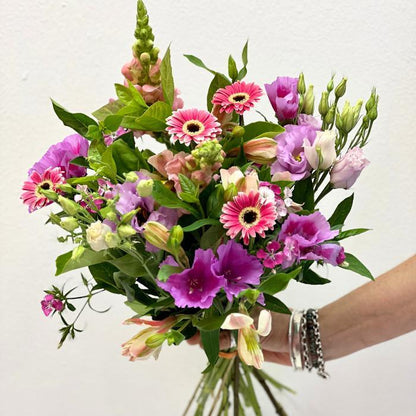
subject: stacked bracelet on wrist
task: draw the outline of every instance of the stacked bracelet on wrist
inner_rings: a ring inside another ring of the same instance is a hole
[[[318,311],[313,309],[309,309],[306,311],[294,311],[291,316],[289,326],[289,338],[290,357],[292,365],[296,370],[305,368],[310,371],[316,367],[318,375],[326,379],[330,376],[325,372],[325,363],[323,357],[318,318]]]

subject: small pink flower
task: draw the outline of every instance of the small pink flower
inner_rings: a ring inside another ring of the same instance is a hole
[[[272,269],[283,262],[283,253],[278,251],[281,245],[276,241],[272,241],[267,244],[266,251],[262,249],[258,250],[257,254],[257,258],[262,259],[264,267]]]
[[[277,216],[274,203],[262,203],[260,199],[260,194],[255,192],[251,192],[247,194],[241,192],[223,206],[220,221],[227,230],[227,235],[234,239],[241,231],[241,237],[243,238],[244,244],[248,244],[251,237],[255,238],[257,234],[264,238],[266,230],[273,229]]]
[[[191,109],[187,110],[179,110],[174,112],[167,120],[168,129],[166,129],[171,136],[172,143],[179,142],[188,146],[192,143],[198,144],[206,141],[215,139],[222,131],[220,125],[215,116],[204,110]]]
[[[63,307],[63,302],[60,300],[56,298],[51,294],[47,294],[41,302],[41,304],[42,310],[45,315],[45,316],[49,316],[52,312],[59,311],[57,312],[62,311]]]
[[[31,213],[36,210],[48,205],[53,202],[40,192],[43,190],[58,192],[57,185],[65,183],[65,180],[61,168],[57,167],[55,168],[48,168],[41,174],[34,170],[30,175],[28,180],[24,182],[22,189],[24,191],[21,197],[23,203],[29,206],[29,212]]]
[[[216,91],[211,102],[215,105],[220,105],[221,107],[220,112],[230,113],[234,111],[241,115],[246,111],[253,107],[254,103],[258,101],[263,93],[260,87],[253,83],[246,83],[242,81],[238,81],[230,85],[229,85]]]

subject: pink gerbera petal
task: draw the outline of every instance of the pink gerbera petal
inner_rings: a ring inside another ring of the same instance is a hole
[[[263,93],[260,87],[253,83],[246,83],[241,81],[237,81],[231,85],[229,85],[216,91],[211,102],[214,104],[220,105],[220,112],[230,113],[234,111],[241,115],[246,111],[253,107],[255,102],[257,102]]]
[[[223,206],[220,221],[227,230],[227,235],[234,239],[241,231],[241,237],[246,245],[249,243],[250,236],[255,239],[256,235],[265,236],[265,231],[273,229],[277,218],[277,214],[273,203],[262,204],[260,200],[260,196],[258,192],[250,192],[249,196],[248,194],[240,193]]]
[[[192,142],[198,144],[206,141],[215,139],[222,131],[217,118],[210,113],[204,110],[192,109],[175,111],[166,121],[168,126],[166,129],[171,136],[172,143],[178,141],[182,144],[189,146]]]
[[[24,204],[28,205],[30,213],[54,202],[48,198],[40,191],[47,190],[58,192],[57,185],[65,183],[65,180],[61,168],[57,167],[55,168],[48,168],[41,174],[35,171],[31,173],[28,180],[24,182],[22,189],[24,191],[21,197]]]

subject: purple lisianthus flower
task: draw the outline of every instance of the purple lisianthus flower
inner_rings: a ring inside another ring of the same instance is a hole
[[[271,172],[274,180],[290,180],[297,181],[306,178],[310,173],[311,168],[305,156],[303,146],[304,140],[307,139],[311,145],[312,145],[316,137],[316,130],[306,125],[299,126],[295,125],[286,125],[286,131],[276,136],[277,145],[277,159],[271,166]]]
[[[284,244],[282,268],[286,268],[301,260],[322,260],[333,265],[338,265],[343,262],[345,258],[343,248],[336,244],[320,244],[325,241],[330,240],[339,234],[339,230],[330,230],[330,225],[325,218],[320,212],[316,212],[306,216],[302,216],[291,213],[283,224],[277,240]]]
[[[166,282],[157,282],[158,286],[171,294],[174,299],[176,307],[198,307],[204,309],[209,308],[212,304],[215,297],[218,292],[225,284],[224,278],[214,273],[211,267],[215,259],[212,249],[205,250],[199,249],[195,251],[195,257],[192,267],[180,273],[171,275]]]
[[[321,130],[322,126],[322,121],[316,118],[311,115],[305,114],[299,114],[298,117],[297,121],[298,125],[304,125],[312,127],[315,130]]]
[[[279,121],[285,121],[293,119],[296,117],[298,111],[299,99],[297,88],[298,82],[298,78],[284,77],[278,77],[275,81],[270,84],[265,84],[266,91],[271,104]]]
[[[40,174],[44,173],[47,168],[54,167],[60,167],[65,178],[78,177],[86,176],[86,168],[81,166],[70,164],[70,161],[81,156],[86,157],[88,153],[89,143],[85,138],[77,134],[74,134],[66,137],[63,141],[51,146],[40,160],[34,164],[29,171],[29,176],[34,170]]]
[[[229,240],[226,245],[220,245],[217,251],[218,259],[213,265],[212,269],[216,275],[221,276],[225,279],[225,283],[224,288],[227,298],[230,302],[233,300],[233,296],[237,295],[242,291],[249,288],[249,285],[255,285],[260,283],[260,278],[263,273],[263,267],[257,258],[251,255],[245,250],[243,246],[237,243],[233,240]]]

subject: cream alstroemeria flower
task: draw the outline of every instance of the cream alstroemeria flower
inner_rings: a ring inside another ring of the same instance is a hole
[[[221,327],[222,329],[231,330],[238,330],[238,353],[240,358],[245,364],[253,366],[258,369],[261,369],[264,362],[264,356],[259,341],[259,336],[267,336],[271,330],[271,313],[266,310],[261,310],[259,317],[257,330],[254,326],[254,319],[247,315],[242,313],[232,313],[227,316]]]

